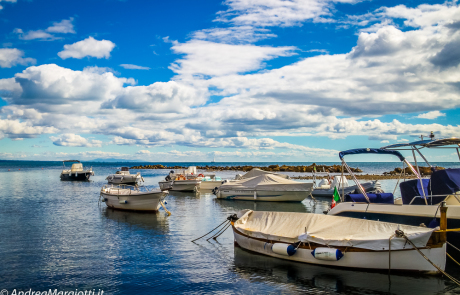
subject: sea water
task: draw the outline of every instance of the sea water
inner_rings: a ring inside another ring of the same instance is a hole
[[[313,202],[310,198],[300,203],[291,203],[218,200],[210,192],[194,193],[171,192],[167,199],[167,207],[173,214],[168,217],[162,209],[156,213],[139,213],[107,209],[104,203],[98,203],[100,188],[108,182],[104,179],[126,163],[92,163],[95,174],[89,182],[72,182],[60,181],[59,176],[62,166],[59,162],[11,162],[5,161],[0,163],[0,288],[2,295],[29,291],[63,291],[71,292],[92,291],[95,295],[102,290],[106,294],[202,293],[237,294],[294,294],[298,293],[323,294],[460,294],[460,289],[441,276],[393,274],[389,277],[387,272],[371,272],[339,269],[291,262],[247,252],[234,245],[230,228],[216,240],[190,242],[213,229],[230,215],[244,209],[295,212],[310,212],[320,214],[330,206],[328,199]],[[166,176],[168,170],[140,170],[148,188],[158,187],[158,182]],[[359,167],[366,173],[380,173],[400,166],[396,163],[360,163]],[[381,180],[384,190],[391,193],[397,180]],[[224,178],[234,177],[236,170],[217,173]],[[460,278],[460,268],[453,267],[450,274]],[[443,167],[457,167],[455,163],[442,163]],[[224,163],[228,166],[242,163]]]

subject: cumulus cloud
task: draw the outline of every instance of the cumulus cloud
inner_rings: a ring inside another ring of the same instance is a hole
[[[282,56],[290,56],[295,54],[295,47],[288,46],[286,47],[269,47],[250,45],[236,45],[217,43],[199,40],[194,40],[184,43],[174,43],[172,50],[178,54],[185,54],[186,56],[172,64],[170,68],[175,72],[182,75],[195,75],[218,76],[241,73],[257,70],[262,67],[262,62],[271,59]]]
[[[446,116],[446,114],[439,111],[433,111],[426,113],[416,116],[416,118],[429,119],[435,119],[439,117]]]
[[[14,139],[31,138],[35,137],[42,134],[49,133],[54,133],[59,130],[53,127],[33,126],[26,122],[22,122],[18,120],[0,119],[0,138],[7,137]]]
[[[292,26],[299,25],[306,20],[312,20],[318,22],[324,22],[326,17],[332,16],[333,4],[338,2],[347,3],[357,3],[361,0],[340,0],[328,1],[310,0],[306,1],[302,0],[272,0],[268,1],[264,0],[226,0],[224,3],[229,6],[229,9],[220,13],[218,20],[223,22],[227,21],[238,25],[269,26]]]
[[[131,64],[120,64],[120,66],[126,69],[130,69],[143,70],[147,70],[151,69],[149,67],[145,67]]]
[[[108,40],[97,40],[92,37],[88,37],[88,38],[70,45],[64,45],[64,50],[58,53],[58,56],[62,58],[62,59],[73,58],[81,59],[87,56],[92,57],[100,58],[104,58],[108,59],[112,50],[115,46],[115,44]]]
[[[16,28],[13,32],[19,35],[19,39],[26,40],[33,40],[37,39],[43,41],[50,41],[62,38],[56,34],[67,34],[69,33],[74,34],[76,33],[74,29],[72,16],[70,19],[65,19],[59,22],[54,22],[53,25],[44,30],[32,30],[25,32],[21,28]]]
[[[102,141],[98,140],[89,140],[79,135],[67,133],[68,134],[62,134],[56,137],[52,136],[50,138],[53,142],[53,144],[57,146],[78,147],[101,147],[102,145]]]
[[[24,52],[21,50],[14,48],[0,48],[0,67],[5,68],[10,68],[17,65],[24,65],[35,64],[36,60],[33,58],[24,58]]]

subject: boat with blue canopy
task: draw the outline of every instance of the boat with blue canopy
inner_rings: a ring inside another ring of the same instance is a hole
[[[459,154],[460,138],[447,138],[436,140],[423,140],[409,143],[392,145],[381,148],[374,148],[354,149],[340,152],[339,156],[345,169],[349,172],[356,184],[360,187],[359,182],[343,158],[349,155],[372,154],[384,154],[397,157],[403,164],[400,177],[403,177],[406,165],[417,179],[404,180],[398,179],[393,193],[369,194],[360,188],[360,194],[341,194],[341,201],[326,213],[332,215],[398,223],[417,226],[424,226],[433,228],[439,225],[440,214],[439,209],[441,203],[445,202],[448,206],[447,221],[450,229],[446,240],[456,247],[460,248],[460,169],[440,169],[432,166],[420,151],[424,148],[455,148]],[[419,169],[418,162],[414,167],[398,150],[412,150],[415,159],[415,153],[420,154],[432,171],[430,178],[422,178]],[[401,198],[396,199],[393,197],[399,183]]]

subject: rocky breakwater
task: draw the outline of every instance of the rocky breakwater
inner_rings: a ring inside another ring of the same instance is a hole
[[[406,167],[403,172],[403,169],[398,167],[399,168],[396,168],[392,171],[388,172],[384,172],[383,175],[387,176],[394,176],[401,175],[401,174],[405,176],[413,176],[415,177],[414,173],[411,171],[409,167]],[[421,176],[427,176],[432,174],[433,172],[434,171],[430,167],[418,166]],[[437,167],[434,169],[439,170],[443,170],[446,168],[442,167]]]
[[[250,165],[240,166],[197,166],[197,170],[198,169],[209,171],[222,171],[226,170],[235,171],[242,171],[246,172],[251,170],[254,168],[258,168],[265,171],[278,172],[302,172],[306,173],[315,171],[316,167],[316,172],[320,172],[341,173],[342,170],[341,165],[316,165],[314,162],[312,165],[306,166],[302,165],[298,166],[279,165],[261,166],[254,166]],[[129,169],[170,169],[174,170],[181,169],[186,169],[189,167],[181,166],[166,166],[159,164],[149,165],[134,166]],[[350,168],[354,172],[359,173],[363,172],[360,168]],[[346,169],[343,173],[347,173]]]

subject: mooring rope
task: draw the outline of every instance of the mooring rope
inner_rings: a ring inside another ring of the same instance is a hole
[[[418,249],[415,245],[402,231],[398,230],[395,232],[400,232],[399,234],[408,242],[413,246],[415,250],[431,264],[439,271],[448,278],[453,281],[453,282],[459,286],[460,286],[460,281],[448,274],[443,270],[440,268],[435,264]]]
[[[225,232],[231,225],[230,221],[229,224],[225,227],[224,225],[223,231],[221,228],[221,231],[220,231],[213,236],[207,239],[207,241],[212,238],[215,240],[217,240],[217,238]]]
[[[191,241],[192,242],[193,242],[202,238],[206,236],[215,230],[220,227],[225,223],[229,221],[227,220],[226,220],[219,225],[213,229],[211,231],[200,237]]]

